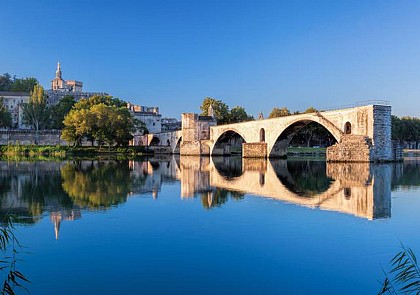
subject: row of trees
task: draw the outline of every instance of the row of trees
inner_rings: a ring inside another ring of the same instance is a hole
[[[411,117],[405,116],[400,118],[393,115],[391,119],[392,125],[392,140],[412,141],[419,142],[420,140],[420,119],[415,117]]]
[[[212,106],[214,115],[219,125],[223,124],[236,123],[241,122],[250,121],[254,120],[254,116],[248,115],[244,108],[240,106],[236,106],[231,109],[229,107],[225,102],[210,97],[206,97],[203,101],[200,107],[201,111],[201,115],[205,116],[208,115],[209,107]],[[301,113],[296,111],[291,113],[289,109],[285,107],[274,107],[270,113],[268,118],[273,118],[292,115],[293,114],[299,114]],[[318,111],[313,107],[309,107],[302,113],[312,113]]]
[[[22,78],[18,78],[15,76],[12,77],[9,73],[5,73],[5,74],[0,75],[0,91],[21,92],[30,92],[33,90],[34,86],[38,84],[38,80],[36,78],[30,77]]]
[[[268,118],[274,118],[292,115],[301,114],[301,112],[297,111],[291,113],[289,109],[285,107],[274,107],[270,113]],[[309,107],[302,113],[313,113],[319,111],[313,107]]]
[[[240,106],[236,106],[230,109],[228,105],[222,101],[210,97],[206,97],[203,101],[200,107],[201,111],[201,115],[205,116],[209,115],[208,111],[211,105],[212,106],[214,114],[218,124],[224,124],[235,123],[254,120],[254,117],[247,114],[244,108]]]

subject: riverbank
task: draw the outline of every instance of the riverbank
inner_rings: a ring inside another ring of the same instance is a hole
[[[117,147],[101,147],[84,146],[78,147],[44,145],[46,146],[36,145],[0,145],[0,156],[11,157],[30,157],[28,158],[46,157],[61,158],[61,159],[77,157],[94,157],[108,155],[132,157],[140,156],[153,155],[153,151],[141,146]]]

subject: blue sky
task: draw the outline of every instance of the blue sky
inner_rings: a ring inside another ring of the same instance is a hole
[[[337,1],[293,0],[287,1],[158,1],[12,1],[0,0],[0,73],[8,72],[19,77],[34,76],[47,88],[54,76],[57,61],[61,62],[64,79],[76,79],[84,82],[84,89],[88,91],[103,91],[136,104],[159,106],[163,116],[180,117],[181,112],[197,112],[204,97],[209,96],[225,101],[229,106],[243,105],[249,113],[255,116],[261,111],[267,116],[272,108],[286,106],[292,111],[305,109],[309,106],[320,108],[339,106],[372,99],[390,100],[395,115],[420,116],[420,1]]]

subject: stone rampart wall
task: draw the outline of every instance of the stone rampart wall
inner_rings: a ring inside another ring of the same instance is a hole
[[[0,131],[0,145],[16,144],[23,145],[32,145],[36,143],[36,136],[35,131],[27,130],[10,130],[6,131]],[[67,145],[66,141],[60,139],[61,132],[57,131],[40,131],[38,135],[38,145]]]

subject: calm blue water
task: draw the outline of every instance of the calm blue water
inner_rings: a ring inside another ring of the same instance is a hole
[[[400,248],[400,241],[420,254],[420,161],[413,159],[397,165],[335,164],[313,161],[243,161],[239,159],[175,158],[140,162],[85,161],[79,162],[0,162],[2,213],[12,212],[20,218],[16,226],[19,240],[26,248],[17,267],[32,281],[27,286],[32,294],[309,294],[376,294],[383,278],[382,269]]]

